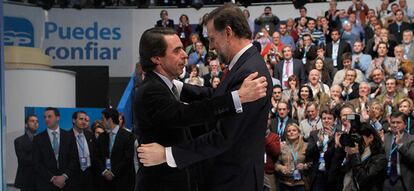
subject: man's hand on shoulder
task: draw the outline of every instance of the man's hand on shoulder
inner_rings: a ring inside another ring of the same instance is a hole
[[[258,72],[256,72],[249,75],[249,76],[244,79],[243,83],[238,91],[241,103],[243,103],[252,102],[257,100],[266,96],[267,88],[268,83],[265,76],[258,77]]]

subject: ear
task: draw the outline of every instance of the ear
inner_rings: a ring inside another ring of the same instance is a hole
[[[233,32],[230,26],[226,26],[225,31],[224,31],[228,41],[230,41],[230,38],[229,37],[233,36]]]
[[[151,56],[151,61],[156,65],[160,65],[161,63],[160,57],[158,56],[153,56],[152,58]]]

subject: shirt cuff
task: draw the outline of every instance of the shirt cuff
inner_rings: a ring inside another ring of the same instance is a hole
[[[165,148],[166,156],[166,160],[169,167],[176,168],[177,166],[174,158],[172,154],[172,147],[167,147]]]
[[[234,105],[236,112],[237,113],[242,113],[243,111],[242,105],[240,99],[238,91],[233,91],[231,92],[232,96]]]
[[[68,175],[65,173],[64,173],[61,175],[65,177],[65,181],[69,179]]]

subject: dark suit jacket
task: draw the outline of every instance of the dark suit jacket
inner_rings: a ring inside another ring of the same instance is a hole
[[[341,40],[340,39],[339,45],[337,57],[337,69],[339,70],[343,69],[342,56],[344,53],[348,52],[352,52],[351,46],[345,41]],[[329,58],[332,58],[333,46],[333,42],[331,42],[326,45],[326,49],[325,56]]]
[[[230,93],[217,98],[195,102],[188,105],[176,100],[170,89],[158,75],[152,72],[147,72],[144,82],[136,93],[135,102],[135,117],[138,125],[136,130],[139,143],[147,143],[156,142],[164,146],[170,146],[184,142],[190,139],[189,131],[186,127],[198,125],[202,125],[206,122],[213,122],[220,118],[235,113],[234,105]],[[167,189],[180,191],[193,190],[187,186],[194,183],[189,175],[187,169],[183,170],[175,168],[171,168],[166,164],[162,164],[154,167],[141,167],[138,173],[137,190],[142,191],[149,190],[153,191]],[[192,86],[194,88],[200,88],[202,87]]]
[[[36,190],[43,191],[52,191],[59,189],[50,181],[53,176],[59,176],[65,173],[69,178],[66,182],[65,187],[61,190],[71,190],[75,191],[74,185],[75,177],[78,175],[79,171],[78,155],[76,155],[76,146],[71,132],[60,129],[60,136],[59,153],[58,164],[55,157],[49,137],[47,130],[41,133],[34,137],[35,152],[34,152],[36,175],[35,177],[36,181]]]
[[[112,155],[109,154],[109,134],[105,132],[100,135],[97,141],[95,160],[97,172],[101,175],[104,171],[106,168],[106,159],[110,157],[111,163],[111,170],[114,175],[113,181],[108,181],[101,176],[100,183],[101,187],[97,190],[110,191],[131,191],[134,189],[135,181],[135,173],[133,160],[134,150],[134,135],[123,128],[119,128],[119,130],[115,137],[115,140],[112,149]]]
[[[344,101],[349,101],[351,100],[359,97],[359,83],[355,82],[354,82],[352,86],[352,91],[353,89],[352,93],[351,93],[347,96],[345,95],[344,97],[341,93],[342,98]],[[344,88],[342,82],[340,85],[342,89]],[[347,99],[348,97],[348,100]]]
[[[33,155],[34,150],[33,146],[33,142],[32,142],[29,137],[25,132],[25,134],[15,139],[14,143],[16,155],[17,155],[18,162],[18,166],[15,180],[14,184],[16,188],[19,188],[23,190],[34,190],[35,188],[35,180],[32,178],[28,178],[33,176],[35,173],[34,165],[35,166]]]
[[[312,68],[311,61],[313,61],[317,56],[317,47],[315,45],[311,45],[309,49],[306,54],[306,63],[304,67],[305,67],[305,73],[307,74],[309,73],[311,66]],[[293,57],[301,61],[302,61],[304,55],[305,49],[303,48],[299,49],[296,49]]]
[[[305,75],[305,70],[303,65],[301,61],[297,59],[293,59],[293,74],[297,76],[299,80],[300,84],[305,84],[307,80],[306,76]],[[280,63],[275,66],[274,72],[274,76],[275,78],[280,80],[281,83],[283,80],[284,71],[283,70],[284,62],[286,61],[282,60]]]
[[[91,163],[90,167],[84,171],[81,170],[79,171],[80,175],[76,177],[75,185],[77,190],[78,191],[88,191],[95,190],[96,182],[96,177],[93,176],[97,173],[96,171],[96,167],[94,162],[95,152],[95,148],[96,140],[94,135],[92,132],[85,130],[84,133],[88,146]],[[79,155],[79,151],[77,147],[77,141],[76,143],[75,141],[76,153],[78,163],[80,163]],[[71,132],[72,138],[76,141],[76,138],[74,133],[73,130]],[[80,169],[80,165],[79,164],[79,169]]]
[[[404,31],[408,29],[412,29],[409,23],[405,22],[402,22],[400,28],[400,30],[398,30],[398,26],[396,22],[392,22],[388,27],[388,29],[391,35],[392,33],[396,38],[396,40],[398,44],[402,42],[402,35]]]
[[[414,171],[412,167],[412,166],[414,162],[414,136],[406,133],[404,133],[402,138],[403,146],[397,149],[398,153],[399,160],[401,173],[401,177],[405,186],[406,189],[414,188]],[[393,138],[392,133],[389,133],[385,135],[384,140],[384,145],[386,156],[389,157],[390,152],[392,144],[392,140]]]
[[[168,19],[168,25],[165,27],[170,28],[174,29],[174,21],[172,19]],[[163,24],[162,20],[159,20],[157,21],[155,26],[158,27],[164,27]]]
[[[264,157],[265,147],[264,140],[266,128],[268,112],[271,106],[270,100],[272,87],[269,82],[267,89],[267,96],[254,102],[243,105],[243,113],[238,114],[218,121],[209,125],[215,129],[207,133],[190,142],[177,145],[172,147],[172,152],[178,168],[183,168],[195,163],[212,157],[211,166],[207,166],[208,171],[204,176],[207,180],[206,190],[223,191],[233,190],[244,191],[254,191],[263,190],[264,168]],[[258,72],[260,76],[266,76],[268,83],[271,79],[263,59],[255,47],[251,47],[243,53],[230,71],[227,77],[221,83],[214,93],[213,97],[219,96],[239,88],[245,77],[254,72]],[[181,96],[181,99],[188,102],[192,100],[200,99],[198,92],[193,89],[189,89],[190,86],[184,86]]]
[[[279,135],[279,137],[281,141],[285,141],[286,139],[285,135],[284,134],[284,133],[280,135],[278,134],[277,130],[280,124],[279,123],[278,117],[274,117],[276,118],[272,118],[271,122],[270,127],[271,132],[273,132]],[[293,119],[292,119],[287,116],[288,118],[287,123],[285,125],[285,130],[286,130],[287,125],[291,123],[293,123],[297,124],[297,121]]]
[[[375,45],[375,37],[370,39],[369,39],[366,46],[365,51],[365,53],[371,55],[372,58],[376,58],[377,56],[377,52],[373,50],[373,48]],[[397,44],[396,40],[393,40],[393,35],[390,35],[390,38],[388,42],[388,51],[387,56],[392,57],[394,57],[394,48]]]

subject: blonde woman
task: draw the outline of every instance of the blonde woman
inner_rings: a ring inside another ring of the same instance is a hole
[[[290,190],[301,191],[305,190],[305,179],[306,172],[309,168],[310,164],[305,163],[305,156],[307,147],[307,143],[303,140],[299,126],[296,124],[292,123],[287,125],[285,132],[286,142],[281,142],[281,154],[280,154],[275,168],[277,173],[278,173],[280,185],[280,191]]]
[[[409,97],[408,99],[407,97],[402,99],[397,103],[397,107],[400,112],[404,113],[407,117],[407,127],[406,132],[410,134],[414,134],[414,121],[413,112],[414,106],[413,102]]]

